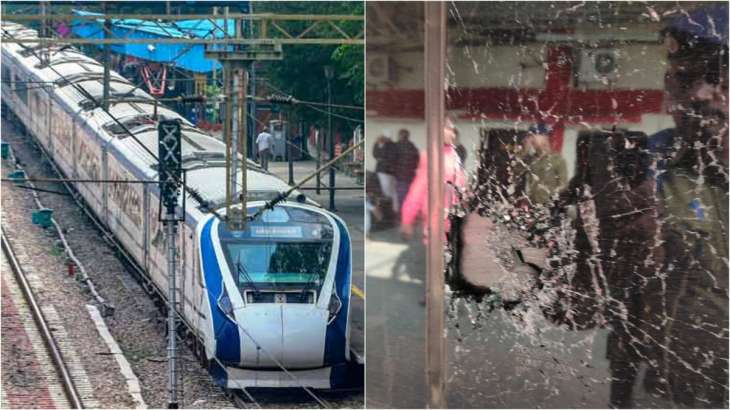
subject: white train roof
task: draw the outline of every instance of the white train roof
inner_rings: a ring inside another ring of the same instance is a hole
[[[153,119],[155,99],[143,90],[136,87],[116,72],[110,71],[110,97],[120,99],[111,103],[109,110],[113,117],[97,106],[85,93],[97,100],[101,99],[103,91],[103,65],[72,47],[51,46],[49,63],[43,67],[37,55],[41,50],[36,43],[21,44],[3,42],[1,47],[19,59],[28,70],[45,82],[53,83],[54,91],[64,101],[104,139],[135,166],[148,179],[157,179],[157,162],[147,150],[157,155],[158,145],[157,122]],[[158,105],[157,114],[160,118],[180,120],[182,125],[182,151],[184,166],[187,170],[187,184],[198,191],[209,203],[222,204],[225,198],[225,173],[222,169],[225,159],[225,145],[205,132],[196,128],[182,116],[166,107]],[[248,160],[247,185],[250,199],[269,199],[279,192],[289,189],[288,185],[279,178],[265,172],[254,161]],[[2,35],[28,39],[37,38],[36,31],[13,22],[1,22]],[[124,131],[117,121],[125,125],[134,135],[137,141]],[[125,100],[133,97],[134,101],[125,102]],[[310,204],[318,205],[310,200]]]

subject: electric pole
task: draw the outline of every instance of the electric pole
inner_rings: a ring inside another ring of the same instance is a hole
[[[252,62],[267,60],[281,60],[283,56],[281,44],[258,44],[242,48],[238,46],[233,46],[221,48],[210,48],[205,51],[206,57],[216,59],[222,63],[224,72],[224,94],[226,98],[226,116],[224,124],[224,139],[226,146],[226,214],[227,226],[229,230],[238,231],[245,229],[247,217],[246,199],[247,195],[246,177],[247,169],[247,151],[248,143],[246,122],[248,113],[247,105],[248,73]],[[229,36],[228,15],[229,11],[227,6],[224,10],[224,19],[225,37],[235,41],[243,38],[243,27],[239,24],[234,24],[234,30],[233,37]],[[241,185],[239,190],[237,181],[239,171],[241,175]],[[266,36],[266,30],[263,28],[261,35]],[[239,160],[239,152],[243,158]]]
[[[332,102],[331,83],[334,76],[334,67],[329,65],[324,67],[325,75],[327,82],[328,108],[328,132],[329,144],[330,160],[335,157],[335,140],[332,128]],[[335,204],[335,169],[334,164],[329,170],[329,210],[332,212],[336,211]]]
[[[111,45],[108,44],[104,45],[103,60],[103,88],[102,105],[104,109],[108,111],[109,107],[110,85],[110,61]],[[103,25],[103,34],[105,39],[111,37],[111,19],[105,18]],[[104,2],[103,10],[105,17],[108,15],[108,3]]]
[[[167,320],[168,342],[167,352],[168,366],[168,408],[178,409],[178,387],[176,330],[177,326],[177,284],[176,265],[177,250],[176,245],[177,225],[179,221],[184,220],[184,211],[179,213],[178,200],[183,179],[181,149],[181,134],[180,123],[176,120],[164,120],[159,122],[158,129],[159,138],[158,147],[159,163],[158,168],[160,195],[160,208],[165,207],[165,214],[160,213],[164,227],[166,247],[168,282],[168,316]],[[182,195],[183,199],[183,209],[186,195]]]

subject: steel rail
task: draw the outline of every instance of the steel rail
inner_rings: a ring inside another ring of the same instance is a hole
[[[5,234],[4,229],[0,226],[0,230],[2,245],[2,249],[28,303],[34,319],[39,329],[45,344],[51,356],[54,366],[58,372],[63,384],[64,390],[72,408],[81,409],[85,408],[58,346],[53,336],[32,290],[27,280],[25,272],[18,261],[10,243]]]

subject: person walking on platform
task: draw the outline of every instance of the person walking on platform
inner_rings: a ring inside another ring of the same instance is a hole
[[[401,233],[406,240],[412,237],[416,220],[420,217],[426,222],[427,216],[428,190],[428,175],[427,152],[422,152],[420,156],[416,174],[403,204],[401,215]],[[460,195],[466,183],[466,178],[463,166],[455,145],[457,133],[456,128],[451,120],[447,118],[444,125],[444,141],[443,150],[444,160],[443,167],[445,188],[444,211],[445,219],[447,210],[457,203]],[[446,218],[444,228],[447,234],[450,229],[449,222]],[[428,231],[424,228],[424,235],[428,236]]]
[[[264,170],[268,170],[268,165],[271,154],[271,149],[273,145],[273,137],[268,131],[268,127],[264,127],[262,131],[257,137],[256,142],[258,151],[259,161],[261,166]]]

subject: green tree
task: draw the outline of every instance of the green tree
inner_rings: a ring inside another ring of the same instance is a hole
[[[264,89],[272,92],[280,90],[302,101],[327,102],[327,80],[324,74],[324,67],[331,64],[335,69],[335,77],[332,81],[332,104],[363,106],[364,102],[364,47],[360,45],[290,45],[284,47],[284,57],[282,61],[265,62],[258,65],[258,72],[262,74],[268,84],[264,84]],[[253,2],[252,7],[254,13],[337,15],[363,15],[364,7],[362,2],[344,2]],[[314,124],[324,128],[327,123],[327,107],[321,106],[313,107],[302,104],[285,108],[291,122],[304,121],[307,125]],[[364,119],[364,111],[341,108],[333,108],[333,129],[342,133],[346,137]],[[364,28],[362,22],[344,21],[337,24],[348,33],[355,34]],[[337,31],[325,24],[321,24],[309,34],[314,35],[335,36]],[[305,28],[303,23],[287,22],[285,29],[299,32]]]

